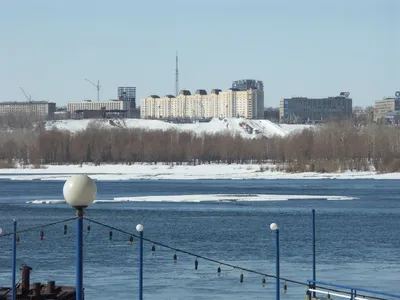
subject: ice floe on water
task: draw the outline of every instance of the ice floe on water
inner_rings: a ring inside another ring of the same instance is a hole
[[[115,203],[138,202],[253,202],[257,201],[261,202],[266,201],[277,201],[300,200],[323,200],[332,201],[355,200],[359,199],[355,197],[326,195],[325,196],[315,195],[287,195],[265,194],[202,194],[200,195],[174,195],[152,196],[117,197],[111,200],[96,200],[93,202],[97,204],[106,203]],[[66,203],[65,200],[51,200],[46,199],[42,200],[35,200],[26,202],[29,204],[62,204]]]

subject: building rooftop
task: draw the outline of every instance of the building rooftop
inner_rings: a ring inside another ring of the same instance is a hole
[[[181,95],[185,95],[186,96],[191,95],[191,92],[188,90],[181,90],[179,94]]]
[[[287,98],[283,98],[283,100],[309,100],[330,99],[347,99],[351,100],[351,98],[347,98],[342,96],[335,96],[323,97],[317,98],[319,97],[312,98],[306,97],[294,96],[296,97]]]
[[[41,104],[55,104],[55,103],[47,101],[26,101],[22,102],[16,101],[7,101],[5,102],[0,102],[0,105],[24,105]]]
[[[105,103],[120,102],[124,102],[123,100],[117,99],[112,99],[101,101],[94,101],[86,99],[87,100],[77,101],[72,101],[68,102],[69,104],[72,103],[74,104],[79,103]]]
[[[194,95],[208,95],[207,90],[203,89],[197,89]],[[181,95],[186,96],[190,96],[193,94],[188,90],[181,90],[178,96]],[[218,95],[223,90],[215,88],[211,90],[210,94],[216,94]],[[244,91],[237,88],[232,88],[232,87],[227,90],[228,91],[237,91],[241,92]],[[153,94],[154,95],[149,95],[148,98],[161,98],[157,95]],[[164,96],[166,97],[164,98],[175,98],[175,96],[168,94]],[[255,87],[250,87],[249,89],[257,90],[257,88]]]
[[[196,90],[195,94],[200,95],[207,95],[207,91],[203,89],[199,89],[197,90]]]
[[[384,97],[384,98],[380,100],[376,100],[375,102],[390,101],[396,100],[400,101],[400,98],[390,97]]]
[[[0,102],[0,104],[22,104],[20,105],[25,104],[25,105],[28,104],[46,104],[53,103],[55,102],[43,101],[3,101],[5,102]]]
[[[217,95],[223,90],[219,89],[212,89],[211,94],[217,94]]]
[[[249,81],[262,82],[261,80],[251,79],[242,79],[233,81],[235,83],[245,83]]]

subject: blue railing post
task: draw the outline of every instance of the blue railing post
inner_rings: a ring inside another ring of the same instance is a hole
[[[313,251],[313,281],[315,282],[316,280],[316,234],[315,213],[315,209],[312,209],[312,227]],[[316,292],[313,292],[313,296],[315,299],[316,295]],[[315,283],[314,284],[315,287]]]
[[[83,300],[83,210],[81,209],[77,209],[76,228],[76,300]]]
[[[136,226],[136,230],[140,233],[139,254],[139,300],[143,300],[143,229],[144,229],[143,225],[139,224]]]
[[[275,223],[271,223],[270,225],[270,229],[276,233],[276,300],[279,300],[280,298],[280,267],[279,248],[279,228],[277,224]]]
[[[16,265],[17,237],[17,222],[14,218],[13,223],[13,235],[12,254],[12,300],[16,300]]]
[[[139,261],[139,300],[142,300],[143,298],[143,231],[141,231],[140,234],[140,242]]]
[[[280,298],[280,266],[279,247],[279,229],[277,229],[276,232],[276,300],[279,300]]]

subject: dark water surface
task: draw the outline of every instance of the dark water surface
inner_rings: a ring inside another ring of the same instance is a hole
[[[95,204],[87,210],[86,217],[91,218],[134,233],[136,224],[141,223],[145,226],[145,236],[156,241],[212,258],[271,274],[275,274],[275,235],[269,229],[269,224],[274,221],[280,225],[281,276],[305,282],[312,277],[312,248],[311,209],[315,208],[317,212],[317,276],[319,280],[380,290],[400,294],[400,239],[400,186],[396,180],[297,180],[200,180],[180,181],[174,180],[140,181],[98,181],[98,199],[108,200],[117,197],[186,194],[231,194],[328,195],[358,197],[358,200],[342,201],[306,200],[252,202],[192,203],[117,203]],[[157,248],[156,255],[151,254],[151,244],[145,243],[144,264],[144,299],[275,299],[275,281],[267,278],[267,287],[263,289],[261,283],[262,277],[244,272],[244,284],[239,282],[240,271],[222,267],[222,277],[217,276],[217,265],[199,259],[199,270],[194,270],[194,258],[178,253],[178,264],[173,263],[173,251]],[[138,244],[135,239],[133,247],[129,247],[129,236],[114,231],[112,242],[108,239],[109,229],[92,224],[90,234],[85,233],[85,243],[84,282],[86,299],[137,299],[137,260]],[[21,234],[18,249],[17,265],[27,264],[33,267],[32,281],[56,280],[58,284],[75,285],[75,241],[74,222],[68,224],[68,235],[63,234],[64,223],[44,229],[44,242],[39,239],[40,229]],[[33,205],[25,202],[38,199],[62,199],[63,181],[18,181],[0,180],[0,227],[6,232],[12,231],[12,219],[16,217],[20,229],[73,217],[74,211],[64,204]],[[11,237],[0,237],[0,285],[9,286],[11,282]],[[305,287],[289,284],[287,294],[282,294],[281,299],[305,299]]]

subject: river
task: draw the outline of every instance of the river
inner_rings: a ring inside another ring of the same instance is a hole
[[[98,181],[98,200],[109,200],[116,197],[151,196],[166,196],[186,194],[253,194],[337,196],[356,197],[356,200],[338,201],[300,199],[284,201],[173,203],[157,202],[96,203],[87,209],[85,216],[133,233],[138,223],[144,224],[144,237],[210,258],[275,275],[275,235],[269,228],[270,223],[276,222],[280,228],[281,276],[304,282],[312,277],[312,244],[311,209],[316,209],[317,241],[317,279],[327,281],[396,293],[400,292],[398,286],[400,237],[400,187],[396,180],[170,180]],[[199,259],[199,269],[194,271],[194,257],[178,253],[177,264],[172,260],[175,252],[157,247],[154,255],[151,243],[144,243],[144,299],[275,299],[275,280],[267,278],[266,288],[261,287],[262,276],[243,272],[244,282],[239,282],[241,271],[222,266],[221,276],[217,276],[218,265]],[[135,238],[132,248],[128,245],[130,236],[114,231],[109,241],[109,229],[93,224],[88,234],[85,220],[84,254],[84,283],[86,299],[137,299],[138,274],[138,243]],[[32,281],[56,280],[56,284],[75,285],[75,241],[74,222],[69,222],[66,235],[63,231],[64,223],[44,228],[44,240],[40,241],[40,229],[20,234],[18,249],[17,265],[28,264],[33,268]],[[20,229],[74,217],[74,211],[65,204],[27,204],[28,201],[40,199],[62,199],[63,181],[42,181],[0,180],[1,227],[4,233],[12,231],[12,219],[16,218]],[[11,286],[11,237],[3,236],[0,240],[0,285]],[[282,293],[281,299],[298,299],[305,296],[305,287],[289,283],[287,293]]]

